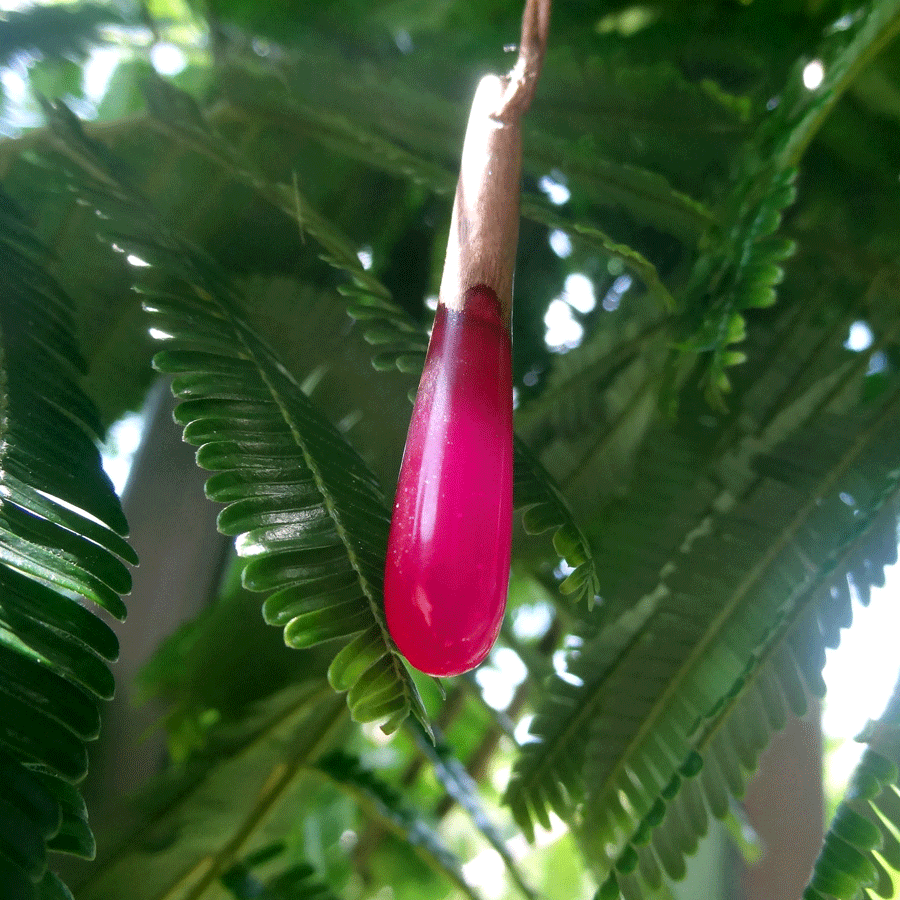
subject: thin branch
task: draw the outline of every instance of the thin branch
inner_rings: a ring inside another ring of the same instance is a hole
[[[311,760],[315,759],[329,742],[335,730],[345,721],[347,710],[346,703],[340,698],[340,703],[334,704],[334,713],[315,737],[310,745],[306,746],[291,759],[279,762],[272,771],[256,802],[233,837],[212,857],[208,859],[208,867],[201,878],[185,896],[183,900],[199,900],[216,881],[230,868],[248,841],[265,820],[277,802],[281,800],[298,775],[307,768]]]
[[[526,0],[522,23],[521,38],[517,62],[505,79],[505,89],[497,109],[492,116],[496,120],[507,123],[520,118],[529,107],[532,101],[544,60],[549,30],[551,0]]]
[[[466,770],[474,782],[481,784],[485,777],[489,766],[504,734],[503,729],[495,725],[488,730],[466,764]],[[512,700],[504,713],[512,720],[517,720],[520,716],[531,695],[530,685],[527,680],[517,686]],[[438,821],[444,818],[457,801],[446,793],[436,807],[434,815]]]
[[[495,723],[484,734],[481,741],[466,764],[466,770],[474,781],[481,784],[505,730]],[[537,643],[534,651],[537,658],[549,660],[558,644],[563,632],[563,625],[559,616],[554,616],[548,628]],[[518,722],[523,710],[533,693],[527,677],[517,688],[511,701],[505,711],[505,715],[510,721]],[[448,813],[456,801],[446,793],[435,809],[435,816],[439,821]]]
[[[198,785],[192,786],[187,793],[180,793],[169,802],[154,811],[147,821],[125,838],[123,842],[116,847],[113,853],[93,866],[88,876],[79,888],[83,890],[101,881],[103,875],[114,868],[129,853],[134,852],[145,843],[149,834],[184,801],[186,795],[196,789]],[[291,704],[263,726],[248,742],[235,751],[235,756],[251,753],[282,727],[289,723],[292,717],[305,711],[307,707],[318,702],[325,702],[334,692],[326,685],[322,688],[304,695],[296,702]],[[168,896],[174,890],[174,886],[169,888],[163,897]],[[189,875],[195,871],[195,867],[189,870]]]
[[[549,20],[550,0],[526,0],[519,57],[516,65],[508,76],[486,75],[480,81],[473,100],[467,125],[439,294],[439,304],[454,312],[461,312],[472,287],[480,285],[489,287],[498,299],[505,324],[509,327],[511,322],[513,273],[516,257],[520,211],[522,147],[520,121],[533,96],[545,50]]]

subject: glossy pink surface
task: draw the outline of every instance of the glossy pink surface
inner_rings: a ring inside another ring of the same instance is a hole
[[[510,339],[494,292],[483,285],[469,290],[462,313],[439,306],[409,430],[391,524],[385,576],[385,603],[389,629],[402,654],[419,670],[439,677],[460,674],[483,661],[497,637],[505,610],[510,560],[512,515],[512,400]]]

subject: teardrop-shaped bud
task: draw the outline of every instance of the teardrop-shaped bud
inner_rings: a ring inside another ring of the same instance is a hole
[[[390,633],[403,655],[419,670],[435,676],[454,676],[475,667],[486,657],[498,634],[505,609],[509,575],[512,517],[512,400],[510,335],[495,292],[483,284],[469,289],[458,312],[439,305],[408,434],[390,530],[385,577],[385,608]]]

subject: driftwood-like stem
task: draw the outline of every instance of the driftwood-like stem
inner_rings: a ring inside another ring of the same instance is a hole
[[[518,60],[508,76],[486,75],[480,82],[471,108],[462,155],[460,175],[455,196],[439,301],[452,311],[461,311],[467,291],[479,284],[490,286],[499,299],[504,320],[509,327],[511,317],[513,273],[518,238],[521,167],[521,142],[520,119],[531,103],[544,57],[550,17],[550,0],[526,0]]]
[[[519,61],[508,77],[486,76],[480,83],[473,104],[464,146],[438,307],[405,447],[387,547],[384,588],[386,621],[397,647],[414,667],[433,676],[454,676],[473,669],[485,659],[500,630],[507,597],[511,553],[513,476],[512,368],[510,328],[513,272],[518,234],[521,155],[519,120],[533,93],[545,35],[550,0],[527,0]]]

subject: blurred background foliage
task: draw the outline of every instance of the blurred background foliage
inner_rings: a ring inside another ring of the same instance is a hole
[[[733,882],[704,883],[716,865],[691,859],[716,817],[751,857],[740,799],[770,737],[821,698],[824,655],[896,558],[900,407],[900,3],[893,0],[558,1],[544,72],[524,129],[523,216],[515,282],[514,359],[518,523],[507,621],[495,652],[478,672],[439,685],[406,670],[379,637],[378,578],[348,564],[356,619],[348,622],[346,584],[266,601],[266,625],[256,591],[294,583],[278,566],[284,524],[298,554],[311,528],[261,471],[242,415],[311,468],[308,485],[341,564],[360,547],[377,558],[436,296],[469,100],[482,73],[510,68],[521,15],[520,0],[156,0],[0,5],[0,166],[4,203],[4,405],[27,423],[3,444],[33,452],[25,395],[47,366],[71,376],[49,330],[27,354],[14,341],[38,323],[45,296],[65,296],[67,331],[84,360],[72,380],[98,438],[124,419],[144,434],[123,498],[139,556],[129,623],[115,626],[122,648],[117,699],[85,790],[99,858],[80,866],[51,852],[94,855],[80,800],[51,765],[53,738],[0,732],[0,768],[11,785],[0,801],[0,871],[12,897],[64,897],[68,889],[47,872],[47,853],[77,898],[502,897],[735,896]],[[893,896],[900,824],[898,704],[865,734],[870,746],[830,829],[806,896]],[[151,361],[162,340],[171,350],[156,360],[184,402],[175,414],[206,467],[221,468],[206,490],[220,502],[288,502],[282,509],[231,506],[219,521],[251,563],[225,548],[191,555],[188,533],[212,526],[205,499],[181,487],[191,459],[153,458],[172,416]],[[0,597],[0,648],[77,681],[77,671],[34,637],[43,593],[19,587],[24,611]],[[0,710],[51,708],[66,699],[56,681],[28,692],[2,656]],[[374,635],[383,671],[328,668],[356,634]],[[5,555],[2,565],[72,599],[89,593]],[[33,485],[90,514],[90,485],[67,495],[61,462],[55,487]],[[3,540],[70,550],[3,518]],[[119,545],[67,520],[63,527],[128,558]],[[45,823],[30,800],[46,788],[54,798]],[[106,585],[116,580],[91,557],[73,554]],[[24,508],[45,522],[54,519],[31,495]],[[155,565],[151,547],[177,548]]]

